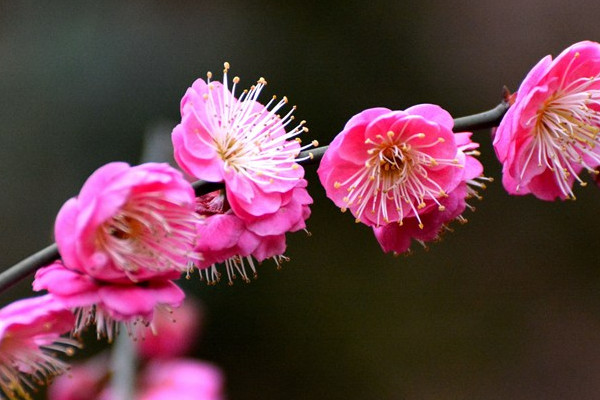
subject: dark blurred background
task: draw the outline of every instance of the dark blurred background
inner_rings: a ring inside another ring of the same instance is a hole
[[[473,2],[419,1],[270,1],[71,1],[0,1],[0,242],[1,269],[51,243],[53,220],[64,200],[76,193],[90,172],[112,160],[138,161],[146,130],[177,124],[180,98],[193,80],[212,70],[219,79],[223,61],[229,61],[245,87],[263,75],[269,82],[263,100],[272,94],[285,95],[298,107],[296,117],[307,120],[311,136],[327,144],[354,113],[378,105],[400,110],[420,102],[438,103],[456,116],[482,111],[498,104],[503,84],[515,91],[530,67],[543,57],[582,39],[600,40],[600,3],[591,0],[481,1]],[[185,283],[188,292],[205,302],[206,319],[196,355],[220,366],[226,375],[229,399],[596,399],[600,397],[600,211],[600,189],[592,185],[576,189],[577,201],[548,203],[529,197],[510,197],[501,189],[499,164],[494,158],[489,131],[477,131],[487,175],[495,178],[465,225],[426,252],[416,246],[412,257],[384,256],[369,229],[337,210],[325,196],[312,167],[306,170],[315,204],[309,224],[312,238],[298,232],[288,239],[290,260],[280,272],[269,262],[261,266],[257,282],[209,287],[194,280]],[[0,296],[2,303],[31,294],[29,281]]]

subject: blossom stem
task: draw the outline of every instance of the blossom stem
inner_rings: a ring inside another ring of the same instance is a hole
[[[10,268],[0,273],[0,293],[11,287],[34,272],[41,267],[49,264],[59,258],[60,256],[57,245],[54,243],[21,261]]]
[[[9,288],[36,271],[40,267],[47,265],[60,257],[56,244],[53,244],[30,256],[4,271],[0,275],[0,293]],[[480,113],[454,119],[454,132],[470,131],[489,128],[497,126],[509,107],[508,96],[507,92],[505,92],[503,101],[492,109]],[[328,146],[321,146],[301,152],[298,156],[300,165],[318,165]],[[223,182],[215,182],[197,181],[192,183],[194,189],[197,197],[224,188]]]
[[[125,325],[121,323],[119,328],[119,332],[112,350],[112,359],[111,361],[113,374],[111,384],[116,399],[134,399],[137,359],[136,349],[131,337],[129,336]]]
[[[499,124],[509,107],[508,101],[504,100],[502,102],[492,109],[484,112],[454,119],[454,126],[453,130],[456,132],[462,132],[495,127]]]

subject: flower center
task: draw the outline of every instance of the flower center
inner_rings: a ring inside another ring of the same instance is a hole
[[[199,257],[193,250],[196,239],[196,226],[200,217],[189,207],[171,202],[163,198],[163,194],[159,192],[133,194],[123,208],[114,216],[99,227],[97,237],[98,244],[109,256],[116,267],[123,270],[127,273],[134,273],[142,269],[156,271],[164,271],[173,270],[182,271],[187,270],[189,261]]]
[[[417,141],[425,138],[425,133],[418,133],[405,138],[397,137],[396,133],[389,131],[386,136],[376,135],[375,139],[366,139],[365,144],[373,145],[367,152],[369,156],[364,166],[344,182],[335,182],[334,187],[338,189],[344,186],[349,194],[342,199],[348,206],[352,208],[358,223],[367,210],[372,214],[376,214],[375,221],[377,226],[393,221],[402,224],[403,219],[411,214],[417,217],[421,226],[418,211],[426,207],[426,201],[432,201],[437,204],[440,210],[444,209],[438,199],[447,196],[445,190],[430,176],[429,169],[440,165],[457,166],[459,160],[435,158],[428,153],[428,149],[444,141],[442,137],[429,143],[424,143]]]
[[[583,187],[587,184],[578,176],[579,166],[594,174],[598,174],[597,167],[600,163],[600,156],[596,147],[600,142],[600,112],[600,90],[591,88],[600,82],[600,77],[581,78],[559,90],[545,102],[536,115],[533,133],[534,138],[520,177],[522,180],[530,162],[537,162],[538,167],[544,167],[550,170],[554,176],[564,197],[575,199],[570,182],[575,178]]]
[[[230,93],[227,75],[229,64],[225,63],[223,82],[220,88],[210,81],[212,74],[208,74],[208,92],[204,97],[206,103],[209,129],[213,143],[206,143],[214,148],[225,164],[225,170],[230,166],[233,170],[258,184],[269,184],[276,180],[298,180],[297,174],[293,170],[300,168],[295,159],[303,149],[319,145],[314,142],[306,146],[301,146],[298,135],[309,130],[304,126],[306,122],[302,121],[292,129],[286,132],[286,128],[294,119],[293,114],[295,107],[283,115],[277,113],[289,102],[285,96],[279,102],[275,96],[264,106],[257,101],[260,93],[267,83],[262,77],[248,90],[244,90],[238,99],[235,98],[235,89],[240,80],[237,76],[233,78],[233,85]]]

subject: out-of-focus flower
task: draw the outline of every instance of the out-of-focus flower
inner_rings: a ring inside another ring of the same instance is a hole
[[[177,271],[181,272],[188,269],[188,263],[199,258],[194,249],[196,242],[198,216],[195,212],[195,194],[190,184],[183,178],[182,174],[166,164],[150,163],[132,167],[123,162],[114,162],[101,167],[89,177],[78,196],[67,201],[58,214],[55,227],[56,240],[63,260],[67,268],[79,271],[101,280],[125,283],[130,281],[139,282]]]
[[[264,215],[251,221],[246,221],[236,215],[231,208],[223,191],[212,192],[197,199],[197,211],[204,218],[203,223],[199,225],[199,237],[197,251],[203,254],[203,260],[198,263],[198,267],[203,273],[210,284],[220,279],[220,274],[217,269],[217,264],[223,263],[230,283],[238,276],[248,283],[249,279],[246,267],[256,276],[255,258],[258,262],[271,258],[279,266],[281,262],[288,259],[284,256],[286,245],[285,233],[301,230],[306,228],[305,220],[310,216],[310,210],[308,206],[312,201],[306,190],[306,181],[302,179],[295,188],[283,196],[281,207],[273,213]]]
[[[25,299],[10,304],[0,310],[0,397],[5,396],[9,399],[25,398],[30,399],[27,390],[33,388],[35,384],[46,383],[49,378],[61,374],[67,369],[67,365],[56,357],[58,353],[72,354],[74,347],[78,347],[77,341],[59,336],[73,328],[74,320],[74,315],[50,295]]]
[[[221,371],[212,365],[192,359],[159,359],[151,361],[139,373],[137,378],[135,394],[132,400],[220,400],[224,398],[223,391],[224,380]],[[110,384],[109,360],[102,355],[92,358],[84,363],[73,366],[71,373],[60,377],[49,387],[48,396],[50,400],[122,400],[116,398]]]
[[[200,330],[201,308],[199,303],[188,298],[180,307],[176,308],[170,313],[157,313],[152,321],[152,325],[145,329],[142,335],[142,339],[135,342],[137,346],[138,352],[143,358],[161,358],[178,357],[186,355],[198,339]]]
[[[597,175],[600,157],[600,44],[584,40],[565,49],[554,61],[550,55],[542,59],[527,75],[513,98],[514,102],[504,117],[495,133],[494,146],[498,158],[503,165],[503,185],[510,194],[523,195],[530,193],[543,200],[575,198],[572,187],[576,180],[583,186],[587,185],[578,175],[584,169]]]
[[[305,130],[303,121],[286,133],[286,129],[293,120],[293,109],[282,116],[277,114],[287,102],[287,97],[276,102],[275,97],[265,106],[258,102],[259,95],[266,83],[262,77],[256,84],[236,98],[235,90],[240,78],[235,77],[230,92],[227,74],[230,65],[225,63],[223,82],[211,81],[209,72],[207,81],[198,78],[188,90],[181,102],[182,121],[175,128],[172,135],[175,159],[185,171],[196,178],[214,182],[224,182],[229,204],[237,216],[249,222],[265,215],[273,214],[284,205],[287,194],[294,190],[304,175],[304,169],[295,161],[302,148],[297,136]]]
[[[78,335],[88,326],[95,323],[98,337],[107,337],[111,342],[116,331],[118,322],[123,322],[130,334],[135,337],[139,336],[138,330],[144,325],[152,324],[154,312],[158,310],[170,311],[172,307],[179,307],[185,296],[184,292],[166,276],[158,277],[137,283],[117,283],[98,280],[86,274],[65,268],[62,262],[58,261],[51,265],[40,269],[36,273],[33,285],[34,290],[47,290],[65,307],[74,311],[77,317],[75,327],[71,326],[74,335]],[[177,278],[180,274],[176,271],[171,271],[171,278]]]
[[[141,390],[136,400],[170,400],[174,399],[183,400],[220,400],[224,398],[223,390],[224,380],[220,370],[212,365],[191,359],[175,359],[171,360],[157,360],[148,364],[141,378]]]
[[[110,400],[110,396],[103,396],[106,388],[110,382],[111,374],[109,369],[110,361],[107,354],[103,353],[86,360],[85,362],[72,365],[68,374],[62,375],[53,381],[48,388],[48,400]]]
[[[329,197],[343,211],[349,209],[358,221],[372,227],[384,251],[407,252],[413,239],[423,243],[436,239],[448,223],[458,218],[467,206],[465,199],[476,192],[466,185],[483,186],[475,181],[482,173],[482,165],[474,157],[478,145],[470,140],[470,133],[453,134],[453,120],[449,113],[436,105],[425,104],[412,107],[404,111],[393,111],[383,108],[368,109],[351,118],[341,133],[334,139],[322,160],[318,171],[319,177]]]

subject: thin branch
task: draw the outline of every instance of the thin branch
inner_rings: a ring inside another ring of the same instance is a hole
[[[492,109],[484,112],[472,115],[454,119],[454,126],[453,130],[456,132],[472,131],[480,129],[485,129],[495,127],[499,124],[509,107],[509,103],[507,101],[503,101]]]
[[[36,271],[39,268],[49,264],[60,257],[56,244],[52,244],[46,248],[32,255],[6,270],[0,273],[0,292],[4,291]],[[507,91],[505,94],[505,100],[492,109],[481,113],[454,119],[454,132],[470,131],[497,126],[509,107]],[[307,165],[318,165],[328,146],[321,146],[301,152],[298,157],[300,164]],[[192,183],[194,189],[197,196],[200,196],[224,188],[223,182],[213,182],[197,181]]]
[[[0,292],[1,292],[11,287],[34,272],[41,267],[49,264],[58,259],[60,256],[56,243],[51,245],[43,249],[21,261],[10,268],[0,273]]]

